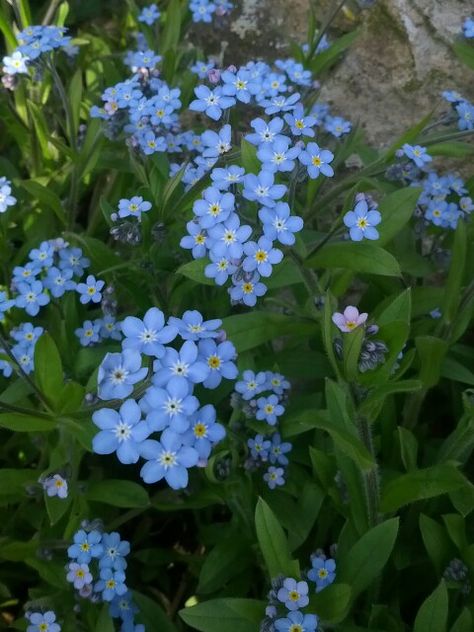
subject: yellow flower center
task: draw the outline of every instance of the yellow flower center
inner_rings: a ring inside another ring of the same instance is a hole
[[[205,437],[207,433],[207,429],[206,425],[200,422],[199,422],[195,424],[194,429],[194,433],[196,437],[200,438]]]
[[[312,162],[313,166],[317,166],[317,167],[321,166],[322,162],[319,156],[313,156],[312,158]]]
[[[295,127],[298,129],[304,129],[304,124],[303,120],[296,120],[295,123]]]
[[[251,282],[247,282],[242,285],[242,289],[245,294],[251,294],[253,291],[253,285]]]
[[[290,591],[289,594],[289,598],[290,600],[295,602],[299,600],[300,596],[298,592],[296,591]]]
[[[327,570],[322,568],[318,571],[318,575],[320,579],[324,579],[328,576],[328,572]]]
[[[267,260],[267,252],[263,250],[258,250],[255,254],[255,258],[259,263],[264,262]]]
[[[211,355],[208,359],[208,366],[212,369],[217,369],[221,366],[221,361],[219,357],[215,355]]]
[[[221,209],[219,204],[218,203],[214,203],[210,205],[209,210],[211,215],[216,216],[220,213]]]

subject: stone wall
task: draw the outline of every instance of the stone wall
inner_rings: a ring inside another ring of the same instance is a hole
[[[357,14],[353,17],[342,14],[335,26],[339,33],[355,27],[359,23],[360,35],[343,60],[326,79],[322,91],[322,98],[332,103],[336,111],[354,121],[360,121],[370,141],[382,146],[433,109],[441,110],[445,107],[439,93],[444,89],[456,89],[469,98],[474,99],[474,75],[455,58],[451,48],[452,43],[459,35],[464,18],[474,13],[473,0],[378,0],[373,7]],[[237,6],[230,17],[218,28],[199,33],[199,37],[204,37],[207,45],[212,38],[214,51],[222,53],[226,63],[241,63],[253,57],[272,58],[288,53],[288,40],[305,41],[308,22],[308,0],[235,0]],[[331,0],[312,0],[318,14],[323,16]]]

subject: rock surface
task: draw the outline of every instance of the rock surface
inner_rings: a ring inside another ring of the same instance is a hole
[[[474,99],[474,75],[469,79],[469,70],[458,61],[452,51],[452,43],[459,37],[463,20],[474,12],[473,0],[379,0],[372,8],[361,12],[356,18],[360,23],[360,35],[343,60],[330,74],[323,86],[321,98],[333,104],[335,112],[360,123],[365,129],[368,140],[380,145],[387,143],[432,110],[442,110],[446,107],[439,93],[444,89],[456,89],[469,99]],[[308,0],[235,0],[236,6],[230,17],[217,28],[199,34],[208,45],[211,37],[215,53],[221,53],[226,63],[241,63],[253,57],[275,58],[289,53],[288,40],[305,41],[308,22]],[[312,0],[320,17],[325,13],[330,0]],[[336,25],[343,30],[355,27],[345,14]]]

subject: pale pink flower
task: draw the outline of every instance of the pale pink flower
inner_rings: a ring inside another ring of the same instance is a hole
[[[332,316],[332,321],[339,329],[341,331],[346,333],[351,332],[358,327],[366,322],[368,315],[367,313],[359,313],[359,310],[353,306],[347,306],[343,313],[336,312]]]

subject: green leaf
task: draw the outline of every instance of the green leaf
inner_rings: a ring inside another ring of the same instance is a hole
[[[20,182],[21,187],[25,189],[34,199],[36,201],[38,201],[47,208],[49,208],[53,211],[64,226],[66,225],[66,216],[60,200],[56,193],[50,188],[45,186],[34,180],[24,180]]]
[[[338,573],[338,580],[351,586],[353,599],[369,587],[372,582],[378,577],[386,564],[392,552],[398,534],[399,518],[392,518],[372,528],[361,537],[340,562]]]
[[[176,274],[180,274],[198,283],[211,286],[215,285],[214,280],[205,276],[204,271],[206,266],[211,262],[206,258],[201,258],[199,259],[193,260],[182,265],[176,270]]]
[[[242,164],[245,169],[246,173],[251,173],[258,174],[261,169],[261,164],[259,160],[256,155],[257,151],[256,147],[243,138],[242,137],[241,144],[241,160]]]
[[[469,43],[462,41],[458,41],[454,43],[453,48],[456,55],[461,61],[471,69],[474,70],[474,49]]]
[[[0,498],[3,496],[18,496],[18,503],[23,498],[26,486],[37,482],[39,474],[37,471],[28,469],[15,469],[5,468],[0,470]]]
[[[311,596],[309,606],[311,612],[315,612],[322,621],[331,624],[336,624],[340,622],[346,617],[350,604],[352,595],[352,591],[349,585],[341,583],[335,583],[327,587],[323,590],[315,595]]]
[[[122,508],[142,508],[147,507],[150,503],[147,491],[140,485],[131,481],[110,479],[107,479],[102,481],[92,482],[88,488],[86,495],[87,500],[99,502]]]
[[[51,336],[46,332],[40,336],[35,346],[34,355],[34,360],[35,372],[34,370],[35,381],[39,389],[45,396],[49,402],[55,404],[63,390],[64,384],[64,379],[61,358],[57,347]]]
[[[54,420],[41,417],[35,417],[34,414],[30,415],[14,413],[2,413],[0,416],[0,427],[6,428],[15,432],[48,432],[54,430],[56,427],[56,423]]]
[[[359,374],[359,370],[358,368],[361,349],[365,336],[365,331],[361,326],[353,331],[344,335],[343,344],[343,356],[344,372],[348,382],[352,382],[356,381]]]
[[[224,538],[207,554],[199,576],[199,583],[196,590],[198,594],[207,594],[220,590],[231,578],[239,573],[248,563],[249,543],[244,540],[235,531],[230,533]]]
[[[68,89],[69,101],[71,109],[73,130],[71,131],[77,136],[80,120],[80,112],[82,97],[83,86],[82,79],[82,70],[80,67],[72,76]]]
[[[226,331],[228,339],[234,344],[238,352],[242,352],[257,347],[266,342],[271,341],[278,337],[291,334],[304,337],[314,336],[316,332],[316,324],[311,322],[300,322],[294,318],[279,313],[275,313],[259,311],[253,311],[243,314],[239,314],[227,317],[223,319],[223,329]]]
[[[221,632],[226,629],[229,632],[256,632],[259,624],[264,617],[265,603],[260,601],[249,599],[227,598],[223,599],[217,599],[198,604],[198,605],[180,610],[179,614],[185,623],[193,628],[202,632]]]
[[[429,148],[429,154],[432,156],[465,157],[474,154],[474,147],[472,144],[456,141],[451,141],[430,145]]]
[[[141,593],[134,591],[133,593],[133,597],[139,609],[139,615],[137,615],[139,621],[145,623],[145,628],[151,632],[154,630],[159,630],[159,632],[177,632],[177,628],[175,626],[170,620],[162,608],[151,598]]]
[[[386,484],[383,490],[381,501],[381,510],[386,513],[396,511],[403,506],[416,501],[435,497],[458,489],[465,484],[465,480],[463,476],[454,465],[446,463],[414,471],[397,477]]]
[[[445,582],[443,579],[435,590],[425,601],[418,612],[415,620],[413,632],[446,632],[448,616],[448,594]]]
[[[359,30],[354,30],[337,39],[327,50],[317,53],[311,63],[311,69],[314,75],[320,75],[323,71],[328,69],[338,60],[340,56],[355,40],[359,34]]]
[[[400,445],[401,458],[406,470],[410,471],[416,469],[417,463],[418,443],[414,434],[407,429],[400,426],[398,428],[398,433]]]
[[[457,314],[462,296],[461,290],[467,253],[467,234],[465,221],[458,222],[454,236],[454,240],[451,259],[449,269],[448,277],[444,287],[443,302],[441,307],[442,317],[442,322],[449,326],[455,318]]]
[[[382,326],[398,320],[402,320],[409,324],[411,319],[411,289],[408,288],[392,300],[384,301],[382,305],[379,305],[374,315],[379,326]],[[379,313],[377,313],[379,309],[383,310]]]
[[[166,13],[166,22],[161,41],[160,49],[163,53],[163,54],[170,50],[176,50],[180,38],[181,26],[181,5],[180,0],[171,0],[168,5]]]
[[[430,121],[432,116],[431,112],[424,117],[417,123],[401,135],[388,149],[384,157],[385,161],[391,160],[395,155],[396,151],[406,143],[413,144]]]
[[[419,336],[415,338],[415,343],[421,365],[419,377],[425,387],[429,388],[437,384],[440,378],[444,358],[448,350],[448,344],[442,339],[431,336]]]
[[[350,270],[351,272],[366,273],[385,276],[400,276],[401,272],[397,260],[387,251],[374,244],[361,242],[362,243],[347,242],[342,243],[333,243],[326,245],[317,253],[311,257],[306,263],[309,267],[316,268],[342,268]]]
[[[472,616],[469,610],[465,607],[451,628],[449,632],[471,632],[474,628],[474,624]]]
[[[266,502],[260,497],[256,507],[255,520],[258,542],[268,570],[269,577],[273,578],[280,574],[290,577],[298,578],[300,573],[298,562],[291,558],[288,542],[285,534],[278,520]]]
[[[441,376],[449,379],[450,380],[459,382],[474,386],[474,372],[470,371],[469,369],[452,357],[449,356],[444,358],[441,368]]]
[[[377,241],[377,245],[384,246],[393,239],[410,220],[413,216],[414,211],[422,189],[414,187],[408,187],[399,190],[384,197],[380,204],[378,209],[382,216],[382,220],[378,227],[377,226],[380,236]]]
[[[105,603],[102,607],[96,622],[95,628],[95,632],[115,632],[115,627],[112,619],[109,613],[109,605]]]
[[[421,513],[419,519],[419,526],[423,541],[428,555],[434,566],[437,573],[440,573],[450,553],[450,548],[445,529],[437,522],[431,518]]]
[[[50,525],[53,526],[63,517],[68,510],[71,504],[72,496],[70,495],[66,498],[62,499],[56,496],[54,497],[49,497],[45,492],[44,498],[48,516],[50,521]]]

